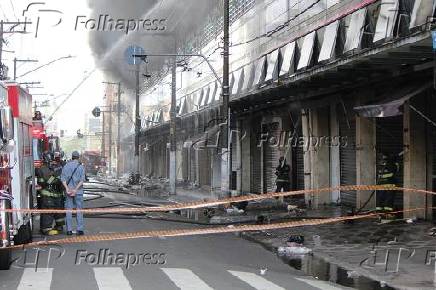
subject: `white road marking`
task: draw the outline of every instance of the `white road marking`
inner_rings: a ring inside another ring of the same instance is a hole
[[[336,287],[325,281],[318,280],[314,279],[296,278],[294,278],[309,285],[323,290],[341,290],[345,289],[343,288]]]
[[[264,278],[253,273],[248,272],[234,271],[230,271],[229,269],[228,273],[229,272],[234,276],[245,282],[251,286],[252,287],[258,290],[285,290],[285,289],[271,282]]]
[[[162,270],[174,283],[178,287],[182,290],[214,290],[208,285],[189,269],[173,268],[162,268]]]
[[[124,274],[122,269],[117,267],[97,267],[93,268],[96,281],[99,289],[102,290],[117,290],[121,289],[126,290],[132,289],[129,282],[126,278]]]
[[[50,285],[51,285],[53,269],[51,268],[37,270],[36,272],[34,268],[25,268],[19,284],[17,290],[30,290],[28,289],[37,290],[50,290]]]

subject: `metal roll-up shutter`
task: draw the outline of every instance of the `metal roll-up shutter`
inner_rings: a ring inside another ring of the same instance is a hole
[[[278,165],[278,161],[280,154],[279,147],[272,145],[267,143],[269,142],[264,142],[262,147],[263,151],[263,192],[274,192],[276,188],[275,182],[276,180],[275,169]],[[268,134],[268,140],[272,140],[273,143],[278,141],[280,137],[280,125],[277,121],[272,123],[264,124],[262,126],[262,132]]]
[[[236,140],[240,137],[238,136],[232,136],[231,152],[232,168],[232,180],[231,182],[232,190],[236,190],[238,188],[237,185],[239,181],[240,165],[240,150],[239,146],[240,146],[239,140]]]
[[[261,181],[262,175],[261,168],[261,159],[262,161],[261,155],[262,151],[260,146],[258,146],[260,141],[260,132],[253,130],[252,132],[252,136],[255,136],[254,141],[255,142],[251,142],[251,147],[250,149],[252,154],[251,155],[250,163],[251,183],[250,187],[252,193],[260,193],[262,192]],[[254,126],[256,125],[252,125],[252,128],[255,129]]]
[[[338,112],[340,138],[347,138],[347,146],[340,146],[340,185],[356,185],[356,119],[354,114],[352,110],[347,110],[347,113],[345,113],[343,107],[339,105]],[[340,196],[341,200],[341,204],[352,207],[356,207],[356,191],[341,191]]]
[[[303,190],[304,188],[304,156],[303,147],[301,146],[295,146],[295,154],[296,164],[295,162],[296,168],[296,177],[295,190]]]
[[[400,170],[397,176],[398,186],[403,187],[403,165],[402,158],[397,155],[403,151],[403,117],[401,114],[400,116],[379,118],[376,119],[376,140],[377,162],[377,171],[379,170],[379,166],[381,163],[382,153],[390,155],[395,156],[400,164]],[[399,209],[403,208],[403,194],[398,192],[397,191],[395,198],[394,206]]]
[[[197,183],[197,175],[196,177],[197,169],[197,152],[191,145],[190,150],[190,181],[193,183]]]
[[[182,177],[184,181],[190,180],[189,179],[189,149],[187,148],[182,148]]]

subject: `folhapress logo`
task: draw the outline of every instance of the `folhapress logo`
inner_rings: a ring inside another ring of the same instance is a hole
[[[110,32],[114,31],[119,32],[124,32],[127,36],[130,32],[139,31],[162,31],[166,29],[166,19],[117,19],[112,17],[108,14],[100,14],[98,18],[89,18],[83,15],[76,16],[75,26],[75,30],[83,29],[88,30],[95,31]]]
[[[152,252],[140,253],[113,253],[110,249],[106,248],[107,249],[100,249],[98,253],[94,252],[90,252],[86,250],[77,250],[75,260],[75,265],[86,264],[92,266],[123,266],[128,270],[131,266],[142,265],[162,265],[167,262],[167,258],[165,253]]]

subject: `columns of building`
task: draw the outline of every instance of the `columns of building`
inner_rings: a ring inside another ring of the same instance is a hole
[[[426,125],[425,120],[410,108],[411,103],[407,102],[404,106],[404,188],[410,188],[425,189],[427,185],[427,181],[426,140]],[[426,218],[425,209],[422,209],[426,204],[426,195],[414,192],[404,192],[404,209],[406,210],[416,208],[420,208],[421,210],[410,212],[405,212],[403,216],[408,217],[415,216],[419,218]],[[416,98],[416,101],[411,104],[422,111],[425,107],[425,98]]]
[[[329,110],[324,108],[314,108],[316,109],[304,110],[302,113],[303,136],[307,145],[304,149],[304,161],[305,183],[305,188],[311,188],[313,189],[329,187],[330,185],[330,146],[321,141],[321,138],[330,136],[329,123]],[[331,202],[331,193],[324,193],[320,194],[310,194],[306,195],[306,201],[310,201],[313,208],[317,208],[322,204]]]

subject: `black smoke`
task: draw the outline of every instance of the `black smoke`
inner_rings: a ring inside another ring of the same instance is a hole
[[[115,81],[121,80],[128,89],[133,89],[135,80],[132,66],[127,65],[124,56],[124,52],[127,47],[134,44],[143,47],[146,53],[175,53],[175,45],[179,47],[186,47],[190,45],[187,41],[194,35],[198,35],[207,20],[209,15],[219,4],[220,0],[130,0],[126,1],[114,0],[89,0],[88,4],[92,11],[92,18],[98,19],[99,15],[109,15],[114,19],[165,19],[165,31],[147,31],[141,30],[128,33],[128,35],[123,31],[90,31],[90,45],[100,69],[104,71],[107,77]],[[147,70],[152,73],[160,72],[165,66],[165,58],[150,57],[147,66]],[[142,65],[142,70],[145,70],[145,65]]]

